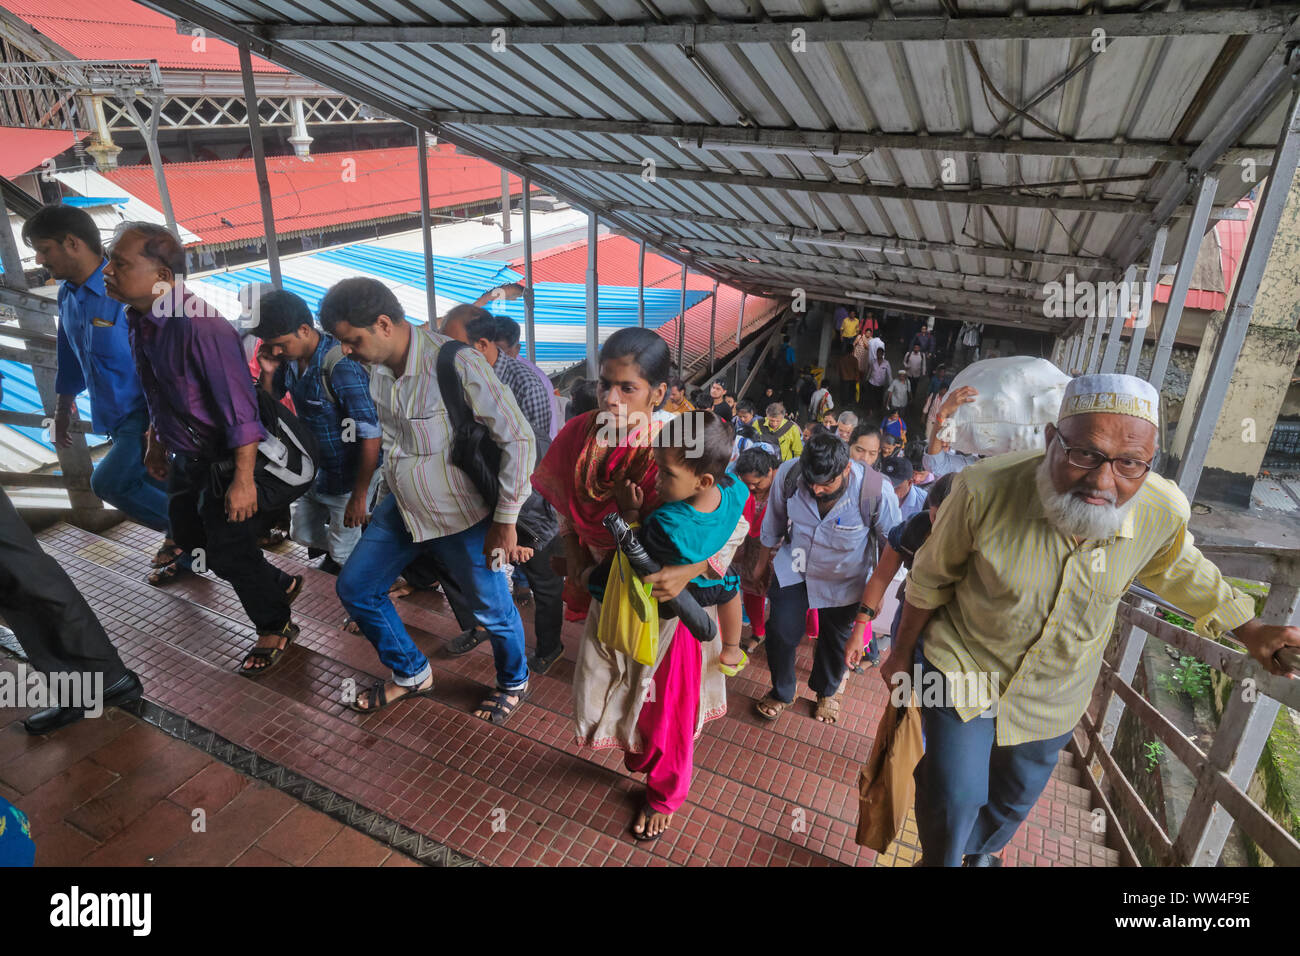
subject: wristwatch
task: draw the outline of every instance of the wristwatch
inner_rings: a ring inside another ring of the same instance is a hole
[[[877,610],[865,604],[860,604],[858,613],[866,615],[868,621],[872,620],[877,616],[878,612]]]

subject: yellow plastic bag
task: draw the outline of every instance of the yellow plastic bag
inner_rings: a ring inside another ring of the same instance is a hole
[[[624,654],[645,665],[653,665],[658,655],[659,624],[657,604],[650,596],[651,586],[641,581],[633,572],[626,556],[620,551],[615,553],[605,590],[596,637],[605,646]]]

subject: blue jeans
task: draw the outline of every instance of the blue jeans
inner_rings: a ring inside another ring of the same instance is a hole
[[[388,595],[388,589],[407,565],[425,553],[439,565],[438,571],[466,596],[478,624],[487,632],[493,649],[498,689],[510,691],[523,687],[528,681],[523,624],[508,588],[505,574],[490,570],[482,551],[490,517],[463,531],[416,543],[403,523],[395,496],[389,495],[376,507],[369,524],[338,577],[336,590],[342,604],[377,650],[381,662],[393,672],[393,680],[401,686],[419,686],[432,672],[426,656],[415,646]]]
[[[146,445],[145,435],[149,425],[148,413],[141,411],[127,416],[109,433],[113,444],[96,466],[91,477],[91,488],[95,495],[131,519],[156,531],[170,534],[167,483],[150,477],[143,461]],[[187,570],[193,561],[192,556],[186,553],[177,560]]]
[[[1057,755],[1071,737],[1069,733],[1056,738],[1006,746],[995,744],[996,718],[981,715],[963,722],[952,707],[921,707],[925,752],[914,773],[916,785],[915,814],[925,865],[961,867],[964,855],[999,852],[1009,842],[1040,797],[1057,762]],[[938,670],[926,660],[923,666],[925,674]]]

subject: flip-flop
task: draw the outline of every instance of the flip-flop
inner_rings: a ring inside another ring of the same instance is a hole
[[[155,568],[161,568],[175,563],[185,551],[168,538],[159,548],[151,560],[150,567]]]
[[[669,828],[664,829],[655,834],[638,833],[635,828],[635,819],[628,830],[636,841],[645,844],[651,843],[658,840]],[[648,828],[650,821],[650,817],[660,815],[659,812],[654,810],[646,804],[642,807],[642,812],[645,816],[645,824]],[[661,814],[667,816],[669,814]]]
[[[743,649],[741,649],[742,659],[739,664],[733,665],[728,665],[719,660],[718,665],[724,675],[731,677],[738,675],[741,670],[743,670],[749,661],[748,655]]]

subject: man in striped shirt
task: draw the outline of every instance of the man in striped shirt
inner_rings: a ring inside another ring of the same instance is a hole
[[[1276,675],[1287,671],[1275,654],[1284,646],[1300,646],[1300,628],[1265,625],[1254,617],[1254,600],[1235,591],[1194,545],[1187,527],[1191,507],[1175,484],[1149,471],[1156,451],[1158,393],[1147,383],[1129,375],[1078,376],[1067,388],[1057,423],[1046,427],[1047,450],[993,456],[960,471],[910,574],[896,643],[880,672],[888,686],[911,675],[918,637],[924,659],[911,683],[919,695],[935,682],[945,688],[942,701],[921,700],[926,752],[917,768],[916,816],[925,866],[1001,866],[1000,853],[1039,799],[1063,748],[1088,704],[1121,599],[1134,579],[1186,612],[1201,634],[1213,638],[1231,630],[1258,663]]]
[[[427,326],[412,327],[392,290],[372,278],[355,276],[330,288],[319,307],[320,322],[352,358],[371,366],[370,390],[385,434],[394,436],[387,452],[386,480],[392,494],[376,507],[367,530],[338,579],[338,597],[394,675],[390,681],[378,683],[351,705],[366,714],[407,696],[429,694],[433,688],[431,665],[411,639],[387,592],[401,571],[419,554],[429,554],[441,565],[439,576],[454,583],[472,606],[475,619],[488,633],[494,653],[497,688],[474,713],[494,723],[506,720],[528,692],[528,679],[522,623],[501,568],[531,558],[531,549],[519,547],[515,525],[523,503],[530,493],[529,479],[537,448],[532,429],[511,394],[476,350],[464,347],[454,355],[453,368],[470,411],[500,450],[498,501],[491,509],[468,475],[450,461],[453,425],[437,379],[437,355],[452,341]]]

